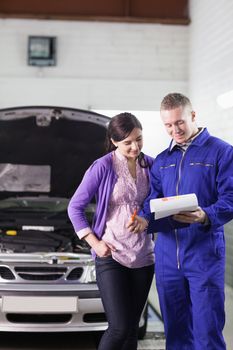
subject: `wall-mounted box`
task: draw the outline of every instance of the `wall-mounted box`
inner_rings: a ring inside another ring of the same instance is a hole
[[[39,66],[43,67],[48,66],[55,66],[56,64],[56,37],[42,36],[29,36],[28,39],[28,65],[35,66]]]

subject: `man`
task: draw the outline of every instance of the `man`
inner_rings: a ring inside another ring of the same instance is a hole
[[[133,222],[131,221],[128,226],[132,232],[141,232],[149,223],[148,232],[158,232],[155,248],[155,266],[156,282],[165,330],[167,350],[225,350],[226,347],[222,333],[225,321],[224,304],[224,279],[225,249],[223,225],[233,218],[233,147],[225,142],[209,134],[206,128],[198,128],[196,124],[196,116],[189,99],[184,95],[177,93],[172,93],[165,96],[161,104],[161,117],[165,127],[172,140],[169,147],[157,156],[151,170],[151,192],[144,205],[143,209]],[[154,220],[149,208],[150,199],[184,194],[193,193],[197,195],[199,205],[198,209],[192,212],[182,212],[172,217]]]

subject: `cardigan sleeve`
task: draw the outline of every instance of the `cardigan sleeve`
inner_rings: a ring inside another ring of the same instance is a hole
[[[75,231],[79,237],[79,238],[83,238],[87,233],[91,231],[90,225],[85,214],[85,209],[95,196],[99,188],[101,180],[103,176],[104,167],[97,159],[90,167],[86,172],[83,177],[82,181],[76,190],[69,203],[68,208],[68,215],[71,221]]]

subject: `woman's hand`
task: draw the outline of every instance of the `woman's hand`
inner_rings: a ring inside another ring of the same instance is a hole
[[[112,244],[108,243],[107,243],[103,240],[99,240],[92,231],[84,237],[86,241],[91,247],[99,257],[106,257],[112,254],[112,251],[116,251],[116,249]]]
[[[96,253],[98,257],[106,257],[112,255],[112,251],[116,251],[115,247],[112,244],[108,243],[107,243],[103,240],[99,240],[99,241],[95,243],[92,247]]]
[[[146,219],[137,215],[136,215],[134,219],[132,221],[132,217],[126,226],[127,230],[128,228],[130,232],[137,233],[141,233],[145,231],[148,225],[148,223]]]

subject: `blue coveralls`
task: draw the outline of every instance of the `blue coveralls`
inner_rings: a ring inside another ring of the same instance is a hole
[[[145,203],[141,215],[150,219],[148,232],[158,232],[155,248],[155,266],[156,282],[165,330],[166,350],[225,350],[226,348],[222,333],[225,321],[224,302],[224,292],[225,248],[223,225],[233,218],[233,147],[220,139],[210,136],[205,128],[193,141],[185,152],[176,147],[167,149],[157,156],[151,170],[151,192]],[[149,206],[149,199],[154,198],[171,196],[192,193],[197,195],[199,206],[207,213],[209,220],[209,225],[203,225],[198,223],[189,225],[176,222],[171,217],[155,221],[150,213]]]

